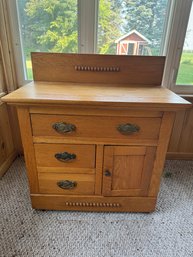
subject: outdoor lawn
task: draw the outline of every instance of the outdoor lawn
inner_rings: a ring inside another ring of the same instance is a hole
[[[177,82],[178,85],[193,85],[193,53],[189,52],[191,53],[183,53],[181,58],[181,62],[178,75]]]
[[[181,62],[177,79],[177,84],[180,85],[193,85],[193,52],[188,52],[190,53],[183,53],[182,55]],[[28,78],[29,80],[33,79],[32,72],[32,70],[31,61],[29,60],[26,61],[27,71]]]
[[[33,78],[32,71],[32,67],[31,60],[26,60],[27,75],[28,80],[32,80]]]

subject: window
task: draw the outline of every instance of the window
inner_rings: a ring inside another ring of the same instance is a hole
[[[8,0],[8,5],[16,58],[16,66],[18,69],[18,78],[20,85],[33,78],[32,77],[30,58],[30,51],[37,51],[75,53],[91,53],[108,54],[137,55],[167,55],[166,70],[164,82],[168,86],[175,90],[172,86],[177,76],[177,85],[189,83],[193,86],[193,81],[189,71],[193,65],[191,54],[191,48],[189,43],[193,37],[191,34],[191,26],[193,18],[190,18],[190,24],[187,30],[187,34],[178,75],[176,71],[180,62],[179,41],[183,44],[187,23],[186,19],[187,15],[190,11],[192,0],[151,0],[147,1],[141,0],[40,0]],[[189,73],[190,82],[182,81],[186,77],[185,72]],[[186,41],[189,45],[187,49]],[[183,85],[183,89],[187,88]]]
[[[173,8],[173,16],[171,20],[171,28],[170,33],[168,36],[168,42],[169,40],[168,46],[166,50],[167,55],[167,59],[165,71],[164,83],[162,83],[177,93],[186,94],[192,94],[193,92],[193,47],[193,15],[192,0],[187,0],[185,1],[174,1]]]
[[[117,54],[158,55],[162,54],[162,47],[165,36],[165,26],[167,23],[167,12],[169,8],[169,0],[151,0],[147,1],[141,0],[99,0],[98,25],[98,37],[97,52],[103,54]],[[142,52],[140,45],[144,45],[147,50]]]
[[[165,26],[167,22],[167,11],[169,7],[168,0],[152,0],[145,4],[143,0],[132,1],[122,0],[59,0],[8,0],[13,35],[15,40],[14,44],[17,57],[16,59],[21,59],[16,67],[23,67],[23,74],[20,74],[19,78],[21,84],[28,80],[32,79],[32,74],[30,56],[30,52],[34,51],[55,52],[75,53],[79,52],[84,53],[117,54],[157,55],[162,54],[162,47],[165,35]]]
[[[179,85],[189,85],[193,86],[193,8],[191,8],[191,10],[188,24],[185,38],[184,42],[183,49],[180,61],[176,84]]]
[[[71,0],[59,1],[51,0],[47,1],[21,0],[16,1],[17,6],[19,27],[22,46],[22,50],[24,62],[24,66],[26,73],[27,79],[32,79],[32,73],[30,56],[30,52],[53,52],[78,53],[78,31],[77,0]]]

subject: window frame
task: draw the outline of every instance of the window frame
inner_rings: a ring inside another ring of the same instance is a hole
[[[97,34],[98,20],[97,16],[98,10],[99,0],[77,0],[78,30],[78,53],[95,53],[97,46]],[[18,11],[16,0],[7,0],[7,6],[9,19],[10,23],[10,27],[12,38],[12,44],[14,55],[18,83],[19,87],[20,87],[32,81],[31,80],[27,80],[26,65],[22,48],[21,32],[19,28]]]
[[[15,66],[16,71],[17,75],[18,86],[20,87],[30,82],[30,80],[27,80],[26,68],[23,51],[22,50],[21,32],[19,29],[19,23],[17,15],[18,11],[16,3],[16,0],[12,1],[13,0],[7,0],[8,15],[10,26],[10,30],[12,37],[12,44],[14,56]]]
[[[14,57],[12,46],[12,40],[9,23],[9,17],[8,12],[7,3],[5,0],[1,0],[0,3],[0,38],[2,38],[0,45],[1,49],[0,48],[2,61],[2,66],[4,78],[3,77],[4,83],[3,81],[4,87],[1,89],[5,91],[0,95],[1,98],[4,94],[14,91],[17,87],[17,81],[15,68]]]
[[[166,55],[166,62],[164,76],[162,85],[178,93],[189,94],[193,94],[193,86],[176,85],[177,72],[179,67],[187,27],[192,3],[192,0],[169,0],[164,28],[163,38],[161,48],[161,54]],[[100,0],[78,0],[78,53],[96,53],[97,45],[98,17],[99,3]],[[16,0],[7,0],[8,11],[14,52],[17,75],[19,86],[21,86],[31,81],[25,79],[25,63],[22,51],[22,43],[20,39],[19,23],[17,16],[17,9]]]
[[[182,53],[188,24],[190,14],[193,0],[185,0],[187,1],[179,0],[173,0],[172,7],[172,12],[174,14],[170,18],[170,31],[168,31],[167,40],[167,44],[165,47],[166,62],[164,75],[163,80],[163,86],[168,88],[173,91],[179,94],[185,94],[189,95],[193,94],[193,85],[177,85],[176,82]]]

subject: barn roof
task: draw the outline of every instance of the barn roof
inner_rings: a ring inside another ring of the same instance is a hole
[[[136,34],[143,39],[143,40],[149,42],[147,43],[151,43],[151,41],[149,40],[144,36],[136,30],[133,30],[123,36],[119,38],[114,42],[117,43],[121,41],[132,34],[136,33],[134,34]]]

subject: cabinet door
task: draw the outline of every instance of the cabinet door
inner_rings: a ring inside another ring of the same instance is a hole
[[[136,146],[105,146],[104,156],[103,179],[103,196],[143,196],[147,195],[151,177],[154,162],[156,147]]]

